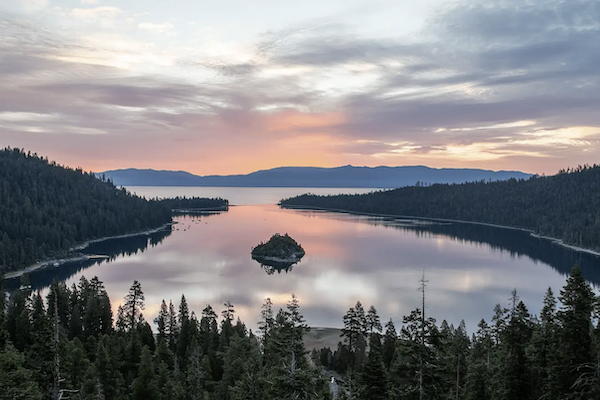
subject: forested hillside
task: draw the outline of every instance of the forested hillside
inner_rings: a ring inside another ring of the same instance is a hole
[[[560,171],[557,175],[545,177],[535,176],[527,180],[514,180],[491,182],[477,182],[461,184],[437,184],[425,187],[415,186],[359,195],[320,196],[307,194],[281,201],[281,205],[287,207],[310,207],[342,210],[357,212],[451,219],[489,223],[521,228],[529,229],[541,234],[561,239],[570,244],[600,250],[600,165],[578,167],[573,170]]]
[[[343,329],[337,349],[314,350],[309,358],[302,339],[308,329],[295,296],[278,312],[268,298],[263,304],[256,334],[252,333],[235,315],[234,306],[227,301],[219,319],[217,311],[208,304],[198,318],[189,308],[184,295],[177,306],[164,300],[154,321],[155,336],[148,321],[153,315],[143,316],[144,295],[140,282],[134,282],[117,312],[113,325],[113,304],[100,280],[83,278],[69,289],[63,282],[52,284],[45,299],[25,287],[12,293],[7,305],[0,297],[0,398],[30,400],[58,398],[61,391],[70,399],[195,400],[231,400],[332,399],[332,392],[337,394],[336,399],[374,400],[479,400],[600,399],[600,329],[595,311],[598,300],[578,268],[574,268],[558,298],[548,289],[539,317],[532,316],[514,291],[506,306],[498,304],[489,323],[482,320],[477,327],[470,327],[471,336],[462,322],[455,326],[444,321],[439,324],[416,307],[397,328],[391,320],[383,326],[373,305],[367,311],[359,301],[343,317]],[[335,373],[337,383],[327,384],[330,376]]]
[[[0,273],[21,268],[43,259],[63,254],[76,244],[91,239],[140,231],[160,226],[171,221],[171,211],[162,204],[148,201],[117,188],[111,183],[79,169],[66,168],[39,156],[8,148],[0,151]]]

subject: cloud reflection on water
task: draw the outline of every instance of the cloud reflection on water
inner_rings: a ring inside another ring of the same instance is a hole
[[[557,294],[574,260],[579,260],[588,279],[595,283],[599,258],[575,253],[548,242],[531,238],[522,232],[486,227],[456,224],[411,225],[410,221],[321,212],[280,209],[273,205],[232,206],[227,213],[205,217],[179,216],[173,230],[156,238],[157,245],[129,252],[77,272],[66,281],[69,286],[83,275],[90,279],[96,275],[103,281],[112,300],[114,313],[134,280],[139,280],[146,295],[145,319],[152,322],[162,299],[178,304],[183,293],[191,309],[199,315],[208,303],[219,313],[225,301],[230,300],[243,321],[255,329],[263,300],[269,296],[277,308],[284,306],[294,292],[300,300],[303,314],[311,326],[341,327],[343,314],[359,300],[366,306],[374,304],[384,322],[390,318],[399,326],[403,316],[420,305],[419,280],[424,271],[429,282],[427,288],[427,313],[440,321],[444,318],[456,325],[463,318],[472,331],[481,318],[490,319],[495,303],[506,305],[514,287],[532,313],[539,313],[545,291],[550,285]],[[251,248],[276,232],[290,234],[306,251],[306,256],[288,273],[267,275],[250,255]],[[137,246],[147,241],[136,239]]]
[[[121,256],[110,262],[92,266],[69,279],[67,283],[77,282],[82,274],[89,278],[97,275],[104,283],[114,303],[114,311],[134,280],[140,280],[146,296],[146,319],[152,321],[162,299],[178,304],[181,294],[185,294],[191,309],[199,315],[207,303],[220,312],[225,301],[231,300],[239,316],[254,329],[259,318],[260,306],[266,297],[270,297],[276,307],[284,306],[293,292],[299,297],[303,313],[311,326],[342,327],[342,315],[359,299],[365,306],[374,304],[384,322],[391,317],[398,326],[402,317],[420,305],[419,280],[424,271],[429,282],[427,288],[427,313],[441,321],[444,317],[456,325],[462,318],[472,330],[481,318],[489,320],[495,303],[507,304],[511,290],[515,288],[532,313],[538,313],[541,307],[543,294],[550,285],[556,294],[564,283],[564,276],[546,264],[528,256],[434,231],[415,230],[397,222],[346,215],[280,209],[273,205],[232,206],[228,212],[208,217],[177,217],[178,223],[170,236],[159,245],[129,256]],[[288,273],[267,275],[249,255],[253,245],[277,232],[289,234],[303,246],[307,255]]]

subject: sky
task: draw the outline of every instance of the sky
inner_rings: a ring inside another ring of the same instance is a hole
[[[552,175],[560,169],[600,161],[600,2],[596,0],[323,0],[284,1],[280,0],[163,1],[133,0],[0,0],[0,146],[25,148],[63,164],[94,171],[133,167],[190,171],[199,175],[244,173],[281,166],[414,165],[515,170]]]

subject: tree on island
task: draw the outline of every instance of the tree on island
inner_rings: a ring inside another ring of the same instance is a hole
[[[253,259],[260,263],[264,267],[266,272],[270,275],[276,271],[280,272],[284,269],[287,273],[292,267],[292,266],[300,261],[305,254],[304,249],[292,238],[287,234],[281,235],[276,232],[267,243],[261,243],[252,250],[251,254]]]

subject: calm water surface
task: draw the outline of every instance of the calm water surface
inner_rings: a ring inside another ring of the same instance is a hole
[[[581,263],[587,279],[596,284],[600,281],[600,258],[571,251],[544,240],[533,238],[524,232],[466,224],[431,224],[417,221],[359,216],[335,213],[281,209],[273,204],[281,198],[305,192],[350,193],[358,190],[278,188],[131,188],[131,190],[149,197],[177,195],[223,197],[238,205],[223,213],[199,217],[181,216],[171,231],[124,240],[115,240],[94,245],[87,249],[88,254],[108,254],[112,259],[99,263],[73,264],[32,276],[32,283],[40,287],[57,275],[70,285],[84,275],[88,278],[98,276],[104,283],[116,309],[134,280],[140,280],[146,297],[145,319],[151,320],[155,317],[162,299],[178,304],[181,294],[185,294],[191,309],[199,314],[208,303],[220,312],[223,302],[230,300],[243,321],[254,327],[259,318],[260,306],[268,296],[276,306],[284,306],[293,292],[299,297],[303,314],[311,326],[342,327],[342,315],[359,300],[367,307],[372,304],[376,307],[383,321],[392,318],[398,327],[403,315],[420,306],[421,296],[417,289],[423,271],[429,281],[427,288],[427,313],[440,321],[444,318],[456,325],[463,318],[472,332],[481,318],[490,319],[495,303],[506,305],[514,287],[532,313],[539,313],[545,290],[550,286],[558,294],[573,263]],[[305,247],[306,255],[291,271],[268,275],[250,255],[251,248],[277,232],[289,234]]]
[[[281,199],[293,197],[307,193],[311,193],[319,195],[366,193],[382,189],[350,188],[299,188],[295,187],[255,188],[223,187],[162,187],[132,186],[127,189],[134,193],[147,198],[159,197],[159,198],[180,196],[194,197],[192,196],[213,198],[220,197],[229,200],[229,205],[277,204]]]

